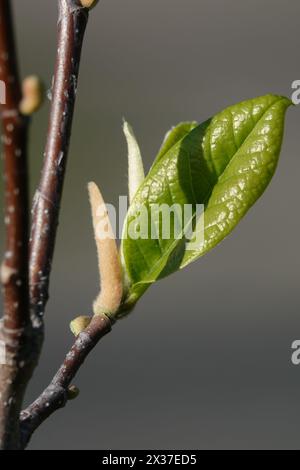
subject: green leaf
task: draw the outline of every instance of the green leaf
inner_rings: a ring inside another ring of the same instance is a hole
[[[209,251],[227,236],[265,190],[275,171],[280,151],[283,133],[285,111],[291,103],[287,98],[272,95],[268,95],[239,103],[226,109],[207,121],[186,133],[170,135],[164,144],[151,170],[139,189],[129,209],[125,223],[121,251],[125,270],[129,284],[128,302],[133,303],[138,299],[151,283],[183,267]],[[175,203],[176,209],[171,225],[171,237],[163,238],[161,219],[151,216],[151,209],[156,216],[159,212],[158,206],[166,204],[168,208]],[[176,221],[181,220],[180,208],[183,210],[185,204],[192,204],[192,217],[183,224],[180,236],[173,233]],[[204,236],[202,241],[194,248],[185,238],[187,230],[193,228],[195,235],[200,229],[204,225]],[[141,238],[134,239],[133,235],[138,233],[148,222],[148,227]],[[197,204],[204,204],[205,212],[199,216],[196,211]],[[158,239],[152,238],[156,234]]]

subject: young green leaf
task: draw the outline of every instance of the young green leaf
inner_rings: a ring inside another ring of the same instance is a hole
[[[291,103],[287,98],[272,95],[268,95],[240,103],[226,109],[211,119],[196,127],[181,137],[167,140],[162,148],[156,161],[137,193],[128,212],[125,224],[121,250],[125,271],[130,284],[127,303],[133,303],[138,299],[151,283],[185,266],[214,247],[228,235],[265,190],[275,171],[280,151],[283,133],[285,111]],[[165,205],[172,214],[169,237],[164,237],[161,229],[162,216],[166,221],[167,211],[161,216],[161,205]],[[179,210],[186,204],[192,205],[192,213],[190,218],[181,223],[181,234],[175,233],[178,220],[183,217]],[[195,235],[199,230],[204,227],[204,235],[198,245],[186,240],[186,233],[193,228]],[[200,215],[196,212],[197,204],[204,204],[205,209],[204,214]]]
[[[131,203],[139,187],[143,181],[145,177],[143,162],[139,146],[135,136],[132,128],[129,123],[124,120],[123,127],[123,131],[127,142],[128,150],[128,177],[129,195],[129,199],[130,203]]]

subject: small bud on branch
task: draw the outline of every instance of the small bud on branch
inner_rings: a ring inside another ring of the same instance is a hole
[[[99,0],[80,0],[80,2],[83,7],[91,9],[95,7]]]
[[[76,318],[70,323],[70,328],[75,337],[77,337],[81,332],[85,330],[88,325],[89,325],[91,321],[91,317],[85,316],[80,316]]]
[[[23,82],[22,87],[23,97],[19,107],[20,111],[23,115],[28,116],[32,114],[38,110],[42,104],[43,101],[44,89],[43,85],[39,77],[35,76],[30,76],[25,78]]]
[[[74,385],[70,385],[67,391],[67,398],[68,400],[72,400],[76,399],[79,395],[80,394],[80,390]]]
[[[8,266],[4,263],[2,263],[0,269],[0,281],[4,286],[8,284],[11,281],[12,277],[16,275],[17,274],[17,270]]]

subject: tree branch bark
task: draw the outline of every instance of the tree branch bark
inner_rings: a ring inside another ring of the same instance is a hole
[[[78,1],[72,0],[59,0],[58,41],[57,57],[52,92],[52,102],[44,162],[40,184],[34,199],[32,228],[30,242],[30,304],[33,323],[37,328],[42,327],[42,319],[48,298],[49,279],[58,223],[60,204],[61,200],[71,132],[72,122],[75,102],[82,45],[88,18],[88,10],[80,5]]]
[[[106,315],[95,315],[90,324],[84,331],[79,334],[61,366],[48,387],[44,391],[37,400],[21,413],[20,421],[21,425],[22,447],[25,448],[28,444],[31,437],[35,430],[50,416],[57,410],[65,406],[69,398],[69,387],[73,379],[90,352],[97,344],[102,337],[111,331],[111,322]]]
[[[19,104],[22,98],[16,56],[11,7],[9,0],[0,0],[0,79],[5,85],[6,102],[1,106],[2,136],[4,168],[5,211],[6,245],[4,258],[1,268],[1,281],[3,286],[4,302],[4,316],[1,321],[0,332],[0,340],[5,346],[6,359],[4,364],[0,365],[0,448],[13,448],[18,446],[19,434],[18,416],[22,405],[23,396],[28,378],[31,374],[31,354],[28,349],[29,326],[28,291],[28,189],[27,166],[27,149],[28,119],[19,112]]]
[[[82,6],[79,0],[58,0],[59,8],[57,56],[52,91],[52,101],[43,168],[40,184],[34,199],[32,214],[32,224],[30,240],[29,284],[30,288],[30,308],[32,324],[36,330],[43,331],[43,317],[46,304],[48,299],[49,281],[56,237],[63,186],[66,167],[77,88],[80,60],[83,41],[88,18],[88,9]],[[68,398],[68,388],[72,379],[90,351],[104,334],[110,330],[111,323],[107,317],[98,317],[92,321],[87,330],[79,335],[66,359],[51,383],[38,399],[26,410],[22,412],[20,419],[22,448],[25,448],[32,434],[43,421],[57,409],[65,405]]]
[[[39,356],[43,340],[43,315],[48,296],[49,278],[57,228],[74,108],[81,51],[88,15],[88,9],[83,7],[79,0],[59,0],[58,39],[58,47],[52,94],[52,101],[44,162],[40,184],[34,199],[33,210],[33,221],[30,240],[30,259],[28,263],[28,189],[26,153],[28,119],[20,114],[21,89],[17,69],[10,0],[0,0],[0,78],[6,83],[6,103],[2,108],[4,159],[5,196],[7,239],[5,257],[1,272],[1,276],[4,287],[4,318],[1,326],[0,341],[5,342],[6,360],[0,371],[0,449],[17,449],[22,447],[20,439],[20,413],[24,393]]]
[[[101,192],[95,183],[89,183],[89,191],[93,224],[99,262],[99,271],[101,282],[99,295],[93,309],[94,317],[77,317],[71,324],[71,328],[76,336],[75,342],[58,371],[49,385],[35,402],[22,412],[20,417],[22,441],[22,445],[26,447],[34,431],[51,415],[57,410],[65,406],[68,400],[73,398],[70,388],[71,382],[88,355],[102,337],[110,331],[121,305],[123,294],[122,270],[119,252]],[[106,225],[108,237],[103,240],[97,230],[99,219]],[[99,213],[99,208],[103,210]]]

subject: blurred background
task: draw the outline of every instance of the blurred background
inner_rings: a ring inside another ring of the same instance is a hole
[[[89,358],[74,383],[81,389],[80,397],[46,422],[33,437],[30,449],[299,449],[300,368],[291,364],[291,342],[300,338],[299,295],[299,228],[300,121],[299,108],[288,110],[282,155],[277,173],[266,193],[229,238],[204,258],[151,288],[129,318],[118,323]],[[98,289],[97,265],[86,188],[87,181],[96,180],[107,201],[115,204],[127,190],[126,146],[121,129],[123,115],[133,125],[148,169],[167,130],[182,120],[204,120],[228,105],[269,92],[291,96],[291,82],[299,78],[300,5],[298,0],[246,0],[101,0],[90,16],[83,52],[74,126],[46,319],[46,340],[39,366],[27,392],[26,403],[32,401],[49,382],[72,342],[69,323],[78,314],[89,314]],[[56,1],[14,0],[21,75],[38,73],[50,88],[56,50]],[[48,102],[34,118],[31,132],[30,159],[32,195],[37,185],[42,162],[49,108]]]

